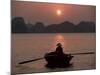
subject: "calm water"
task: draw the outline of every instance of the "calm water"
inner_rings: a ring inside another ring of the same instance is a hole
[[[12,70],[12,73],[15,74],[31,73],[38,72],[43,72],[60,71],[65,71],[78,70],[91,69],[95,69],[95,54],[79,55],[75,55],[73,59],[72,58],[71,63],[73,63],[74,64],[70,67],[66,68],[62,68],[50,69],[45,67],[46,61],[44,59],[28,63],[20,65],[17,64],[22,61],[29,60],[41,57],[43,57],[45,53],[50,52],[55,50],[56,46],[57,43],[59,42],[63,44],[63,48],[65,53],[73,53],[92,52],[90,51],[95,52],[96,48],[96,40],[95,33],[66,33],[62,34],[58,33],[59,34],[12,34],[12,45],[11,49],[12,55],[12,65],[11,63],[12,67],[11,66]]]

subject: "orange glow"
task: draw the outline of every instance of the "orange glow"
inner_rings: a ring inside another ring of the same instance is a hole
[[[58,35],[55,37],[59,40],[63,40],[64,39],[62,35]]]
[[[61,13],[61,10],[57,10],[57,14],[58,16],[61,15],[62,11]]]
[[[65,40],[63,36],[64,35],[59,34],[54,37],[53,49],[56,48],[57,43],[61,43],[63,48],[65,47]]]

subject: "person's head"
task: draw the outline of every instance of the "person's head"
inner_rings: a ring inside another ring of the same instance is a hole
[[[59,43],[55,46],[63,46],[61,45],[63,44]]]

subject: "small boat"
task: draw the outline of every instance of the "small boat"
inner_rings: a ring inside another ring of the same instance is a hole
[[[46,67],[67,67],[71,65],[71,63],[70,62],[73,57],[71,54],[66,54],[58,55],[54,52],[49,52],[51,53],[46,53],[44,57],[47,62],[47,63]]]

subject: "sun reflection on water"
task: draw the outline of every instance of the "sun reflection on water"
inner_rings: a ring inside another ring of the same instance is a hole
[[[65,47],[65,40],[63,35],[59,34],[57,34],[54,38],[53,48],[55,49],[57,44],[57,43],[61,43],[63,48]]]

